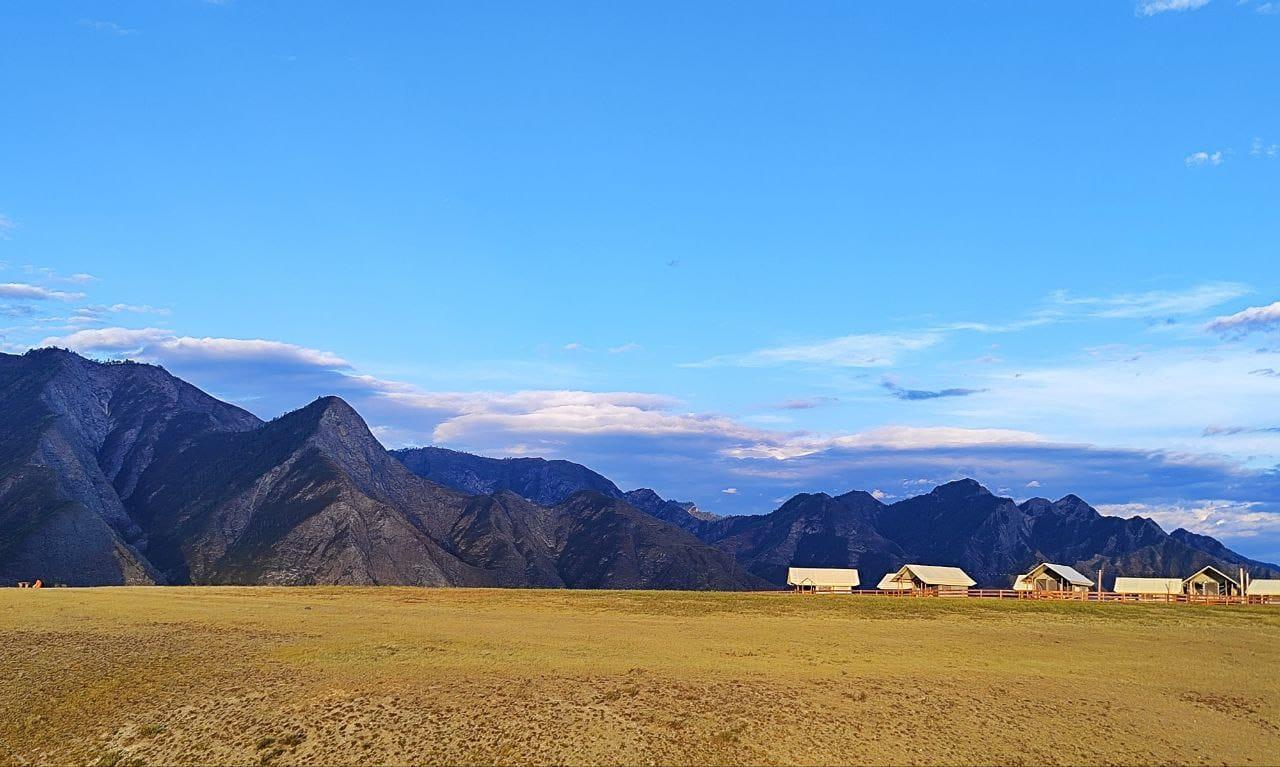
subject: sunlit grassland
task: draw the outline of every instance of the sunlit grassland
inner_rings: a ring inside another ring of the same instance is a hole
[[[1099,604],[790,595],[381,588],[110,588],[0,592],[0,758],[15,762],[236,763],[848,763],[1274,763],[1280,754],[1280,608]]]

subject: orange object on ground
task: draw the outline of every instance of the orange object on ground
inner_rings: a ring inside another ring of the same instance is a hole
[[[38,579],[32,584],[32,588],[36,588],[37,589],[42,588],[42,580]]]

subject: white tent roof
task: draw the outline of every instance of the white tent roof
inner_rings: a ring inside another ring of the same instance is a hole
[[[910,584],[894,581],[894,577],[898,574],[895,572],[891,572],[885,574],[878,584],[877,588],[883,590],[904,590],[910,588]]]
[[[1030,584],[1025,581],[1030,573],[1026,573],[1024,574],[1016,575],[1014,579],[1013,589],[1017,591],[1029,591],[1033,589]]]
[[[1094,582],[1070,566],[1046,562],[1031,570],[1028,575],[1041,568],[1051,570],[1057,574],[1058,576],[1072,585],[1083,586],[1092,586]]]
[[[971,587],[977,583],[961,569],[956,567],[907,564],[894,575],[894,579],[899,581],[907,580],[912,576],[928,586],[946,586]]]
[[[1117,577],[1114,586],[1113,591],[1117,593],[1140,594],[1180,594],[1182,590],[1182,578],[1155,578]]]
[[[1280,579],[1257,579],[1248,582],[1247,590],[1247,594],[1252,595],[1263,595],[1280,596]]]
[[[1199,575],[1208,571],[1211,571],[1222,578],[1231,583],[1238,585],[1237,580],[1219,569],[1210,565],[1203,568],[1185,579],[1184,578],[1184,583]]]
[[[790,567],[788,571],[787,584],[792,586],[801,585],[806,585],[818,587],[857,587],[860,582],[857,569],[837,568],[812,568]]]

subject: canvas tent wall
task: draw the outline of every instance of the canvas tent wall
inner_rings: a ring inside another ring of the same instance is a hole
[[[1280,579],[1258,579],[1247,581],[1246,594],[1252,600],[1255,596],[1261,601],[1268,604],[1280,604]]]
[[[1069,566],[1055,563],[1042,563],[1023,575],[1015,578],[1014,589],[1029,591],[1088,591],[1093,585],[1093,581]]]
[[[1113,589],[1114,593],[1134,595],[1141,599],[1152,600],[1165,599],[1182,594],[1182,579],[1175,578],[1117,577]]]
[[[1240,585],[1238,581],[1212,566],[1206,566],[1199,571],[1183,580],[1183,593],[1194,596],[1235,596],[1240,594]]]
[[[908,564],[892,575],[891,582],[909,585],[912,590],[933,589],[941,596],[967,596],[968,589],[977,583],[962,570],[956,567]]]
[[[849,593],[861,583],[856,569],[838,568],[813,568],[791,567],[788,570],[787,584],[798,591],[825,593]]]

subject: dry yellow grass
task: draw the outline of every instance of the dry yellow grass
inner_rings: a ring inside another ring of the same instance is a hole
[[[572,763],[633,764],[958,764],[1274,764],[1280,760],[1280,609],[720,594],[409,589],[113,588],[0,592],[0,762],[129,764]]]

